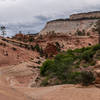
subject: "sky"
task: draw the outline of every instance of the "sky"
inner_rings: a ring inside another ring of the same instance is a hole
[[[21,31],[26,34],[26,33],[30,33],[34,34],[35,33],[40,32],[41,29],[43,29],[47,22],[48,21],[61,18],[68,18],[70,14],[85,12],[96,11],[100,11],[100,0],[0,0],[0,25],[5,25],[7,30],[7,36],[12,36]],[[0,33],[1,35],[1,31]]]

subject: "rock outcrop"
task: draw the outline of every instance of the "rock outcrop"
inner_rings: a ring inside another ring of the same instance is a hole
[[[57,54],[58,53],[57,48],[53,43],[48,43],[44,51],[45,51],[46,56],[48,57],[52,57],[52,56]]]
[[[74,14],[70,16],[70,19],[60,19],[48,22],[43,30],[39,32],[41,33],[38,34],[42,35],[53,34],[59,34],[72,35],[76,35],[74,34],[78,31],[76,30],[82,30],[80,31],[85,30],[86,33],[91,32],[94,27],[94,26],[98,19],[100,19],[100,13],[99,11],[97,12],[82,13],[80,14]]]
[[[76,14],[72,14],[70,17],[71,21],[72,20],[85,19],[100,19],[100,11],[96,11],[92,12],[84,13]]]

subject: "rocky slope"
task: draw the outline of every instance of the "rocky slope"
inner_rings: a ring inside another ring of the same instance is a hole
[[[3,66],[14,65],[15,63],[15,65],[20,63],[30,61],[39,56],[39,54],[35,51],[29,50],[31,49],[27,46],[31,46],[28,44],[23,43],[16,41],[15,41],[11,39],[6,39],[8,40],[4,39],[2,41],[2,38],[0,38],[0,67]]]

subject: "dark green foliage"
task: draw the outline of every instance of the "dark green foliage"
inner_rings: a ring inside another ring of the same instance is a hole
[[[35,39],[31,37],[30,39],[29,37],[29,42],[33,42],[34,40]]]
[[[56,44],[57,50],[59,53],[61,50],[61,48],[59,43],[58,42],[54,43]]]
[[[18,48],[12,47],[12,48],[15,52],[17,49]]]
[[[76,35],[81,36],[85,36],[85,30],[80,31],[79,28],[76,32]]]
[[[59,79],[63,81],[67,80],[67,79],[70,74],[72,70],[72,66],[73,66],[73,58],[72,57],[68,57],[68,58],[63,56],[63,55],[59,55],[58,57],[55,58],[55,63],[54,64],[55,64],[55,68],[56,68],[55,73]],[[60,59],[63,58],[63,59]],[[61,56],[62,56],[62,57]]]
[[[95,79],[93,73],[90,71],[85,71],[81,72],[81,77],[82,85],[88,86],[88,85],[92,84]]]
[[[93,57],[93,56],[95,53],[95,52],[91,50],[88,50],[84,51],[81,57],[83,57],[81,58],[88,62],[89,61],[91,61]]]
[[[48,78],[46,78],[42,81],[41,86],[47,86],[48,84]]]
[[[38,51],[36,52],[40,52],[40,49],[39,44],[36,44],[34,48]]]
[[[53,79],[51,78],[57,77],[55,78],[61,82],[58,82],[57,80],[57,85],[58,83],[61,84],[69,83],[68,84],[72,83],[74,84],[82,82],[83,84],[83,79],[84,81],[86,77],[85,77],[87,74],[88,82],[86,79],[86,82],[84,84],[86,83],[87,85],[91,83],[93,80],[93,76],[91,72],[82,72],[81,74],[80,66],[86,68],[90,66],[94,66],[96,63],[95,59],[94,59],[97,51],[100,50],[100,45],[95,45],[95,46],[80,48],[82,49],[68,50],[67,52],[63,52],[55,56],[56,57],[52,60],[48,60],[44,62],[41,68],[41,75],[45,77],[49,76],[48,80]],[[49,82],[48,84],[50,84]]]
[[[91,48],[93,51],[100,50],[100,44],[96,45],[91,47],[93,48]]]
[[[100,50],[97,50],[95,55],[95,59],[100,60]]]
[[[81,73],[79,72],[71,72],[69,76],[68,75],[67,84],[76,84],[81,82]]]
[[[37,64],[41,64],[41,61],[38,61]]]
[[[54,61],[52,60],[48,60],[46,61],[45,61],[40,69],[41,71],[41,75],[45,76],[46,75],[50,74],[54,69],[52,67],[56,68],[54,66]]]
[[[34,52],[35,49],[32,44],[31,46],[31,48]]]
[[[44,55],[44,53],[42,47],[40,49],[40,56],[43,57]]]
[[[37,52],[39,52],[41,57],[44,55],[42,47],[39,46],[39,44],[36,44],[34,48]]]
[[[87,36],[90,36],[90,34],[91,33],[87,32]]]

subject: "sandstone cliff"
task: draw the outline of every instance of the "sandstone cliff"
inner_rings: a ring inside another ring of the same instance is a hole
[[[71,15],[70,18],[71,19],[61,19],[48,22],[43,30],[40,31],[40,35],[55,34],[53,33],[58,34],[72,35],[76,35],[75,34],[77,30],[82,30],[80,31],[85,30],[86,32],[90,32],[94,26],[98,19],[99,21],[100,17],[100,12],[88,12],[90,13],[75,14]]]
[[[70,17],[71,21],[72,20],[85,19],[99,19],[100,17],[100,11],[93,11],[95,12],[82,13],[76,14],[72,14]]]

